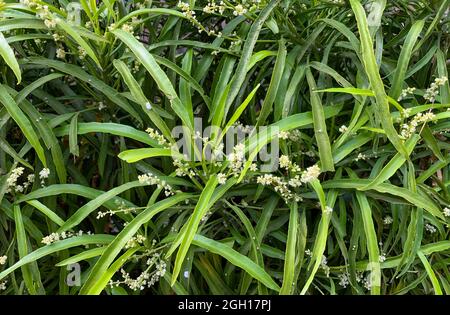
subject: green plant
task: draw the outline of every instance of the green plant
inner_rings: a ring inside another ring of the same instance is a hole
[[[450,293],[449,254],[449,176],[450,89],[448,81],[449,1],[259,1],[100,1],[28,1],[0,3],[0,53],[2,57],[0,95],[0,251],[0,287],[5,294],[142,294],[446,294]],[[257,154],[265,147],[278,149],[275,169],[266,172]],[[81,263],[81,287],[65,283],[71,264]],[[228,145],[223,133],[236,129],[248,134],[245,140]],[[197,133],[200,120],[203,126],[216,126],[210,133]],[[185,147],[177,147],[176,130],[182,131]]]

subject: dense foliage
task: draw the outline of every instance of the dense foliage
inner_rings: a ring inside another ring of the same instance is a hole
[[[450,141],[450,90],[448,76],[450,37],[450,0],[416,1],[356,0],[255,0],[221,1],[81,0],[77,3],[66,0],[0,0],[0,294],[450,294]],[[258,156],[262,147],[276,157],[269,169]],[[246,138],[224,141],[225,132],[235,130]],[[181,130],[186,146],[176,146],[180,134]],[[223,130],[204,131],[210,125]]]

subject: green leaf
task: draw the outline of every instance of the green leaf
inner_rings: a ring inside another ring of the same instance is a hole
[[[36,153],[41,161],[46,168],[47,164],[44,150],[39,141],[39,138],[28,119],[19,107],[3,85],[0,85],[0,101],[17,124],[26,138],[30,142],[31,146],[35,149]]]
[[[118,156],[121,159],[129,163],[133,163],[147,158],[153,157],[168,156],[172,156],[172,150],[170,149],[154,148],[143,148],[139,149],[134,149],[121,152]]]
[[[229,261],[234,265],[243,269],[254,278],[263,283],[267,287],[276,291],[280,291],[280,288],[268,274],[259,266],[252,261],[247,257],[239,253],[228,246],[224,244],[205,237],[198,234],[196,234],[193,239],[192,243],[197,246],[206,249],[211,252],[219,255],[223,257]]]
[[[229,110],[236,97],[239,92],[247,74],[248,68],[254,48],[260,32],[265,22],[273,10],[278,4],[281,0],[271,0],[264,8],[254,22],[251,27],[244,42],[244,45],[242,49],[242,54],[233,79],[227,99],[224,112],[224,117],[226,117]]]
[[[288,235],[286,244],[285,259],[283,275],[283,282],[282,286],[280,290],[280,295],[287,295],[292,294],[294,287],[295,268],[296,260],[297,252],[296,254],[297,244],[297,233],[299,228],[298,211],[298,207],[297,203],[293,203],[295,204],[290,204],[290,215],[289,220]]]
[[[14,52],[9,45],[4,36],[2,32],[0,32],[0,54],[3,59],[6,63],[11,69],[14,73],[17,79],[17,84],[20,84],[22,79],[21,77],[21,73],[19,65],[15,57]]]
[[[186,224],[186,229],[177,253],[172,273],[172,279],[171,286],[175,281],[179,274],[186,255],[194,237],[197,231],[201,220],[211,206],[209,202],[213,194],[214,190],[218,183],[217,176],[211,176],[206,185],[200,196],[196,206],[189,220]],[[173,251],[172,248],[169,252]],[[174,244],[175,246],[178,244]]]
[[[103,277],[104,273],[108,270],[109,266],[114,260],[128,241],[139,229],[143,224],[149,221],[152,217],[160,212],[189,198],[193,195],[181,193],[163,200],[152,205],[143,211],[127,224],[119,234],[115,237],[106,250],[101,256],[90,272],[88,278],[83,286],[80,290],[80,294],[98,294],[94,289],[99,280]]]
[[[284,40],[283,39],[279,41],[279,47],[276,59],[269,86],[267,90],[266,95],[263,102],[256,125],[261,126],[265,124],[266,120],[273,108],[273,104],[275,100],[278,89],[283,72],[285,64],[287,52]]]
[[[361,50],[362,52],[361,57],[370,83],[375,95],[377,111],[381,120],[381,124],[386,133],[387,136],[396,149],[407,159],[409,158],[406,149],[396,131],[394,127],[389,108],[388,100],[381,77],[379,73],[373,49],[373,43],[368,29],[367,20],[363,6],[358,0],[350,0],[351,7],[355,14],[361,41]]]
[[[107,244],[111,242],[115,237],[111,235],[106,235],[99,234],[95,235],[89,235],[77,236],[73,237],[53,243],[37,249],[29,254],[25,256],[12,266],[0,273],[0,281],[12,272],[21,267],[32,262],[56,252],[62,251],[62,250],[78,246],[84,246],[92,244]]]
[[[58,230],[59,233],[70,229],[77,225],[91,213],[107,201],[113,198],[123,192],[136,187],[144,185],[138,181],[132,181],[134,182],[129,182],[105,192],[94,199],[90,201],[78,209],[71,217],[67,219],[64,223]]]
[[[165,95],[168,99],[175,113],[181,118],[183,122],[190,130],[194,130],[193,120],[189,117],[189,113],[184,107],[179,98],[170,80],[164,72],[159,66],[155,59],[139,41],[133,36],[131,34],[119,29],[117,29],[111,32],[127,45],[133,52],[137,58],[144,66],[155,81],[158,87]]]
[[[321,170],[325,172],[326,171],[334,171],[334,164],[331,150],[331,146],[327,131],[327,125],[325,121],[325,116],[323,106],[320,98],[317,93],[313,93],[316,88],[316,84],[314,80],[313,76],[309,68],[306,71],[306,75],[310,90],[310,98],[313,118],[314,132],[317,143],[319,150],[319,154],[321,165]]]
[[[369,279],[371,285],[370,290],[372,295],[380,295],[381,281],[380,256],[378,245],[377,237],[374,224],[372,217],[372,211],[369,203],[364,193],[360,192],[356,192],[356,195],[362,215],[363,222],[369,256],[369,264],[368,268],[370,272],[370,281]]]
[[[398,59],[397,66],[394,75],[393,81],[389,95],[394,99],[398,99],[400,95],[405,79],[406,72],[411,58],[413,48],[424,26],[424,20],[419,20],[413,24],[406,38]]]
[[[79,35],[79,31],[73,28],[72,26],[62,19],[58,19],[57,26],[61,28],[69,35],[74,39],[76,43],[86,51],[87,55],[89,55],[100,68],[101,69],[102,67],[95,53],[86,41]]]
[[[421,251],[418,251],[418,256],[423,264],[428,275],[431,281],[436,295],[443,295],[443,293],[441,287],[434,271],[432,267],[425,256]]]

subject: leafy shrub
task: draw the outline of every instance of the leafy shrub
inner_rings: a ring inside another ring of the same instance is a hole
[[[0,290],[6,294],[145,294],[448,294],[450,290],[449,258],[450,176],[449,162],[450,90],[448,81],[449,1],[291,1],[285,0],[199,1],[54,1],[24,0],[0,2],[0,53],[2,57],[0,95],[0,265]],[[263,147],[272,161],[259,160]],[[227,138],[227,130],[244,136]],[[207,125],[221,128],[202,132]]]

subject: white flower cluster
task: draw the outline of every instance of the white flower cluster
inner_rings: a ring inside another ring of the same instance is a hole
[[[326,206],[324,210],[325,213],[331,215],[333,212],[333,208],[332,208],[328,206]]]
[[[436,233],[437,231],[436,227],[430,224],[426,224],[425,226],[425,230],[430,233]]]
[[[200,222],[203,223],[205,223],[207,220],[208,222],[208,220],[212,214],[212,213],[213,212],[209,211],[201,218]]]
[[[406,108],[404,109],[400,112],[400,117],[396,119],[398,120],[396,121],[400,122],[403,118],[404,119],[408,118],[411,114],[412,109],[410,108]]]
[[[150,173],[146,173],[148,174],[143,174],[138,176],[138,179],[141,184],[152,185],[157,185],[158,188],[160,188],[164,189],[165,195],[167,197],[175,194],[175,192],[172,188],[171,185],[167,184],[165,181],[160,179],[154,175]]]
[[[350,276],[348,272],[345,272],[338,275],[339,282],[339,285],[344,288],[346,288],[350,283]]]
[[[41,181],[41,185],[44,185],[45,183],[45,179],[49,178],[50,172],[49,168],[43,168],[39,173],[39,177]]]
[[[215,1],[212,1],[210,0],[207,4],[203,9],[203,12],[210,14],[211,14],[218,12],[221,16],[225,10],[225,3],[222,1],[218,4],[217,5]]]
[[[272,186],[276,192],[278,192],[282,198],[288,201],[295,200],[293,201],[298,202],[302,200],[302,199],[297,193],[293,192],[289,186],[294,187],[298,187],[301,183],[298,177],[293,180],[286,181],[281,177],[270,174],[265,174],[257,177],[256,182],[264,186]]]
[[[164,136],[154,129],[152,128],[147,128],[146,131],[152,139],[156,140],[158,143],[159,144],[163,146],[167,146],[168,144],[168,143]]]
[[[418,126],[427,122],[431,121],[435,119],[435,115],[430,111],[426,113],[425,114],[421,113],[416,114],[410,122],[402,125],[401,136],[405,139],[407,139],[411,137],[416,131]]]
[[[443,210],[443,212],[444,216],[449,217],[450,217],[450,209],[449,207],[445,207]]]
[[[438,93],[439,86],[443,86],[448,80],[448,78],[444,76],[443,77],[437,78],[435,80],[426,91],[423,97],[425,97],[423,98],[431,103],[434,103],[437,95],[438,95],[439,91]]]
[[[339,132],[344,133],[348,131],[348,127],[346,125],[342,125],[339,129]]]
[[[301,175],[297,174],[301,171],[299,166],[290,160],[288,156],[282,155],[280,158],[280,167],[290,170],[292,173],[290,178],[286,180],[282,177],[276,176],[272,174],[267,174],[261,175],[256,178],[256,183],[266,186],[272,186],[275,191],[279,193],[281,197],[287,201],[291,201],[293,200],[297,202],[302,200],[301,196],[294,192],[291,188],[296,188],[302,186],[300,185],[305,184],[317,179],[320,174],[320,168],[316,165],[307,168]]]
[[[367,156],[365,154],[361,153],[357,154],[359,155],[353,160],[357,161],[362,160],[366,160],[367,158]]]
[[[83,47],[79,46],[78,47],[78,55],[81,60],[85,59],[86,55],[87,57],[87,52]]]
[[[97,107],[99,111],[101,111],[107,107],[105,103],[103,101],[99,101],[97,104]]]
[[[107,215],[113,215],[116,213],[112,210],[107,210],[109,211],[101,212],[103,211],[98,211],[97,214],[96,219],[100,219],[106,216]]]
[[[0,282],[0,291],[2,291],[6,290],[7,286],[6,288],[7,281],[2,281],[4,282]]]
[[[145,242],[146,239],[147,238],[141,235],[137,235],[128,240],[126,244],[125,245],[125,249],[127,249],[140,246],[141,245]]]
[[[245,15],[243,14],[247,13],[247,10],[243,5],[239,4],[234,7],[233,15],[234,14],[236,16]]]
[[[301,132],[299,130],[295,129],[296,130],[290,130],[292,131],[288,132],[288,139],[292,141],[296,142],[300,141],[301,137]]]
[[[117,209],[113,210],[109,209],[111,210],[103,211],[105,212],[99,211],[97,213],[97,217],[95,218],[99,219],[105,217],[106,215],[110,215],[110,216],[114,215],[119,212],[127,214],[131,212],[135,212],[140,208],[132,207],[127,207],[127,204],[122,200],[117,199],[114,201],[117,206]]]
[[[23,190],[23,186],[19,185],[17,185],[17,181],[22,174],[23,174],[24,168],[22,167],[17,167],[12,170],[10,175],[7,179],[6,181],[7,187],[7,192],[10,192],[13,187],[15,191],[18,192],[22,192]]]
[[[55,42],[62,41],[64,38],[65,37],[57,33],[53,33],[55,34],[52,34],[53,39]]]
[[[85,232],[84,232],[81,230],[76,233],[68,232],[55,233],[51,233],[50,235],[44,237],[41,242],[46,245],[49,245],[55,242],[65,239],[78,236],[82,236]],[[89,231],[85,233],[88,235],[92,235],[93,234]]]
[[[279,163],[280,167],[290,171],[294,173],[297,173],[301,171],[300,167],[294,162],[291,161],[288,155],[281,155],[279,159]]]
[[[367,290],[370,290],[372,286],[372,282],[371,275],[370,273],[364,278],[363,282],[364,286]]]
[[[324,271],[326,275],[326,277],[329,277],[330,272],[330,268],[327,264],[327,259],[325,255],[322,255],[321,263],[320,266]]]
[[[134,2],[134,4],[138,9],[142,9],[147,8],[150,4],[151,6],[152,1],[150,0],[145,0],[142,2]]]
[[[55,28],[57,24],[57,18],[54,18],[47,5],[42,5],[37,2],[39,1],[31,0],[20,0],[20,4],[21,3],[27,6],[32,9],[36,9],[36,17],[40,18],[40,19],[44,20],[44,23],[47,28]]]
[[[289,132],[285,131],[280,131],[278,134],[278,138],[281,139],[285,140],[289,138],[290,134]]]
[[[222,173],[218,173],[217,175],[218,183],[221,184],[225,184],[227,179],[227,176],[226,175]]]
[[[29,174],[24,182],[21,184],[18,183],[18,179],[22,176],[24,172],[24,168],[22,167],[17,167],[12,170],[10,176],[7,178],[6,183],[7,188],[6,191],[7,193],[16,192],[22,193],[29,187],[34,183],[35,175],[33,174]]]
[[[185,161],[177,159],[175,159],[174,158],[173,165],[177,167],[175,171],[177,176],[181,177],[183,176],[187,176],[192,177],[196,176],[196,172],[191,167],[189,163]]]
[[[65,59],[66,55],[66,52],[62,46],[56,50],[56,57],[59,59]]]
[[[227,156],[227,160],[229,161],[229,168],[230,168],[233,175],[237,177],[243,169],[245,156],[245,146],[242,142],[233,147],[233,152],[231,153]]]
[[[409,94],[413,94],[416,89],[415,87],[409,87],[405,89],[404,88],[401,92],[401,95],[399,96],[398,101],[400,101],[406,98]]]
[[[124,23],[121,28],[124,31],[129,33],[133,35],[134,29],[133,25],[128,23]]]
[[[7,257],[5,254],[4,256],[0,256],[0,265],[2,265],[6,264],[7,258]]]
[[[384,216],[383,223],[383,224],[388,225],[392,224],[393,222],[393,218],[390,216],[386,216],[385,218]]]
[[[301,181],[304,183],[308,183],[316,179],[317,179],[321,172],[320,167],[319,169],[318,165],[314,165],[312,166],[307,168],[305,172],[303,173],[301,177]]]
[[[180,8],[183,13],[183,15],[190,19],[196,20],[195,11],[191,10],[190,4],[186,2],[179,1],[177,6]]]
[[[147,268],[135,279],[131,278],[130,274],[123,269],[121,269],[122,281],[110,281],[109,284],[112,288],[114,286],[118,287],[120,284],[124,284],[134,291],[146,289],[145,288],[149,288],[159,281],[159,279],[165,275],[166,271],[166,262],[162,260],[160,253],[156,253],[146,261]],[[150,270],[153,269],[153,271]]]
[[[339,283],[340,286],[344,288],[346,288],[350,283],[350,274],[347,272],[345,272],[338,275]],[[356,280],[359,284],[362,281],[364,276],[362,272],[357,272],[356,275]],[[365,280],[364,282],[366,282]]]

